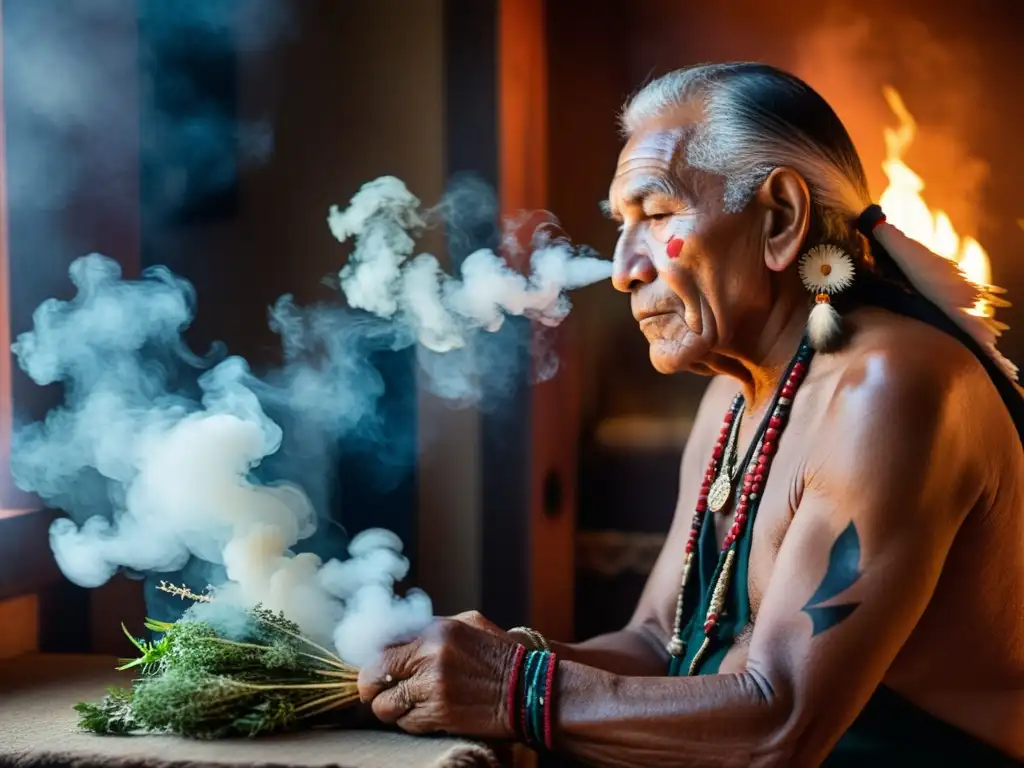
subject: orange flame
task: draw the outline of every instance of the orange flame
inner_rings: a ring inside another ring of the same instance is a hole
[[[902,157],[912,142],[916,132],[916,123],[896,90],[888,86],[882,90],[886,101],[901,123],[898,128],[885,127],[886,158],[882,166],[890,182],[879,201],[890,223],[934,252],[957,263],[969,280],[984,289],[991,284],[991,264],[987,253],[976,239],[968,237],[961,238],[946,213],[940,210],[932,211],[921,196],[926,183],[902,161]],[[992,308],[982,299],[969,313],[982,316],[991,316]]]

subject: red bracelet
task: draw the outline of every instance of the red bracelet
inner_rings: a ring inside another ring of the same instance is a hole
[[[507,705],[510,729],[513,735],[518,735],[516,712],[516,701],[517,685],[522,665],[526,652],[525,646],[519,645],[516,650],[512,665],[507,696]]]
[[[546,670],[545,695],[544,718],[544,745],[549,751],[553,749],[552,744],[552,714],[554,706],[554,685],[553,685],[555,670],[557,663],[557,655],[551,652],[548,662],[548,666]]]

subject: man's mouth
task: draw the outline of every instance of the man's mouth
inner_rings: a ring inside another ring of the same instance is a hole
[[[659,318],[663,317],[665,313],[651,313],[640,316],[637,320],[639,326],[641,330],[650,325]]]
[[[661,341],[679,337],[685,332],[686,327],[680,315],[675,312],[649,312],[638,315],[638,328],[650,342]]]
[[[636,322],[642,325],[644,321],[663,316],[672,313],[662,310],[655,310],[645,310],[637,312],[634,315]]]

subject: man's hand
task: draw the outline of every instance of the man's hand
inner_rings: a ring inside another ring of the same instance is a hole
[[[438,619],[418,640],[386,649],[377,664],[359,672],[359,692],[362,700],[370,703],[374,713],[382,722],[396,725],[407,732],[419,734],[445,732],[488,738],[512,738],[507,709],[507,687],[516,644],[490,622],[474,612],[451,619]]]
[[[485,617],[478,610],[464,612],[448,618],[452,620],[461,622],[472,627],[507,640],[513,643],[513,639],[509,636],[507,632],[496,625]]]

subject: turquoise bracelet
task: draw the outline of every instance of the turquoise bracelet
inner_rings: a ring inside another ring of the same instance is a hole
[[[555,655],[549,651],[534,650],[527,652],[521,679],[520,699],[521,703],[521,736],[528,745],[534,748],[551,748],[551,715],[553,678],[556,661]]]

